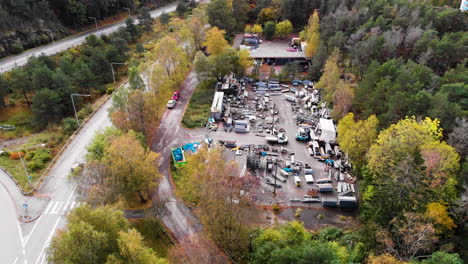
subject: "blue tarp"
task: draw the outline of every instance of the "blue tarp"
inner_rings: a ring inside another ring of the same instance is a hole
[[[185,144],[183,147],[182,145],[182,149],[186,151],[189,150],[193,152],[196,152],[197,149],[200,144],[201,143],[189,143]]]
[[[290,168],[284,168],[283,170],[287,172],[291,172],[294,170]]]
[[[179,148],[177,148],[173,150],[173,153],[175,161],[178,162],[183,161],[183,154],[181,149]]]

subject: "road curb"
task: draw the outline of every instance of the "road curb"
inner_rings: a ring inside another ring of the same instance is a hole
[[[57,161],[61,156],[63,152],[67,149],[69,145],[74,139],[84,126],[88,123],[89,119],[93,117],[97,111],[98,111],[112,98],[111,94],[107,99],[98,106],[91,114],[87,116],[85,120],[83,120],[81,124],[69,137],[62,147],[49,164],[43,173],[39,178],[32,190],[28,191],[24,191],[15,178],[9,173],[5,169],[1,168],[15,183],[19,189],[22,194],[26,196],[33,196],[34,192],[38,190],[50,172],[51,168],[55,165]],[[124,85],[129,81],[125,80],[117,89]]]

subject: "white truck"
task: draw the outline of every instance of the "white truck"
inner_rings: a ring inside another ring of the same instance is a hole
[[[268,143],[272,143],[287,144],[288,142],[288,138],[284,133],[280,133],[277,135],[270,135],[265,137],[265,138]]]

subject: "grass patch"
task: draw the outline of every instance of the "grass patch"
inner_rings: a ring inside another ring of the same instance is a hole
[[[131,220],[131,225],[136,229],[143,235],[145,243],[156,252],[159,257],[166,257],[169,249],[172,245],[172,241],[170,239],[166,234],[159,220],[155,219],[143,219],[139,220]]]
[[[21,154],[29,175],[31,179],[28,178],[22,164],[17,152],[3,153],[0,157],[0,166],[13,176],[17,181],[24,191],[28,191],[32,189],[32,187],[37,181],[50,163],[53,158],[65,141],[65,137],[57,127],[53,127],[39,134],[34,135],[28,138],[27,142],[16,146],[12,146],[11,149],[19,148],[38,145],[45,143],[46,147],[40,147],[32,149],[23,150]]]
[[[33,132],[34,128],[32,124],[32,113],[28,107],[24,105],[18,103],[13,106],[8,106],[0,111],[0,124],[14,125],[16,127],[15,130],[8,131],[0,129],[0,141],[13,139],[30,135]]]
[[[183,126],[187,128],[194,128],[203,127],[207,120],[208,119],[213,95],[215,91],[214,84],[215,86],[215,81],[205,80],[200,83],[195,90],[184,115],[182,122]]]

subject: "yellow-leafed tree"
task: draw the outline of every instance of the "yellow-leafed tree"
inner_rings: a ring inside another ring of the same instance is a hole
[[[224,30],[220,30],[216,27],[212,27],[209,31],[206,32],[206,37],[205,42],[202,44],[207,47],[207,50],[209,54],[214,55],[218,55],[224,52],[229,46],[229,45],[224,36],[225,32]]]
[[[378,132],[377,133],[378,120],[374,114],[365,120],[354,121],[354,113],[349,113],[339,121],[337,128],[338,136],[337,138],[340,145],[344,152],[348,154],[352,161],[357,167],[361,167],[365,162],[368,150],[377,138]]]
[[[320,35],[319,28],[320,24],[318,12],[314,10],[314,13],[310,16],[309,21],[307,26],[301,34],[301,38],[307,42],[307,44],[305,52],[307,57],[313,57],[316,53],[318,49],[320,41]]]

